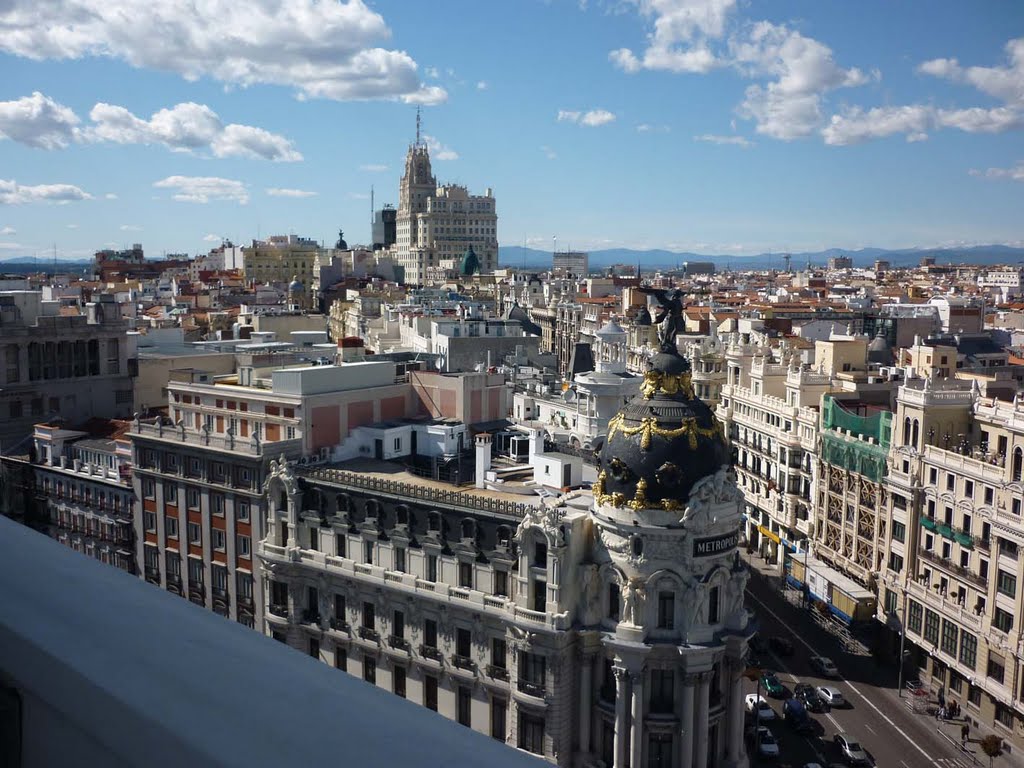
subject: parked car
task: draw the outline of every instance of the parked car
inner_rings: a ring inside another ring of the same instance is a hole
[[[812,656],[809,661],[811,666],[816,672],[822,676],[831,678],[840,676],[838,670],[834,663],[830,658],[822,656]]]
[[[770,650],[777,655],[782,656],[789,656],[793,654],[794,650],[793,643],[787,638],[780,636],[773,636],[768,641]]]
[[[849,765],[864,766],[871,764],[870,758],[857,741],[847,734],[843,733],[835,734],[834,742],[843,758]]]
[[[821,699],[831,708],[846,707],[846,701],[841,692],[836,688],[828,686],[820,686],[816,688],[816,692]]]
[[[828,710],[828,706],[818,695],[813,685],[801,683],[796,686],[794,690],[794,697],[803,703],[806,709],[812,712],[824,712]]]
[[[754,713],[758,721],[767,721],[775,719],[775,712],[764,698],[756,694],[748,694],[745,698],[745,704],[747,712]]]
[[[758,726],[754,736],[757,752],[759,757],[770,759],[778,758],[780,753],[779,745],[771,731],[765,726]]]
[[[798,699],[794,697],[786,700],[783,705],[783,713],[786,723],[793,729],[799,733],[811,733],[814,729],[814,724],[807,710],[802,702]]]
[[[776,697],[781,697],[784,693],[784,688],[774,672],[765,672],[760,679],[760,686],[765,689],[769,696]]]

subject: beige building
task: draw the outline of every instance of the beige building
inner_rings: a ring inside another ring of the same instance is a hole
[[[315,266],[320,247],[316,241],[294,235],[269,236],[266,240],[253,240],[250,246],[241,248],[244,266],[243,272],[246,280],[264,283],[278,283],[287,284],[296,276],[309,291],[313,283]]]
[[[472,247],[478,259],[477,273],[492,274],[498,265],[498,250],[496,204],[490,187],[483,195],[470,195],[466,187],[458,185],[438,185],[432,173],[429,152],[425,145],[418,143],[409,147],[401,181],[396,226],[397,231],[395,248],[398,265],[404,269],[404,282],[410,284],[426,283],[428,271],[437,270],[460,271],[464,254]]]

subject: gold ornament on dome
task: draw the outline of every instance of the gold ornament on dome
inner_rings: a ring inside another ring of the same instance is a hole
[[[642,478],[637,482],[635,495],[633,500],[629,502],[628,506],[635,510],[641,510],[647,506],[646,491],[647,484],[645,479]]]
[[[668,395],[681,394],[690,400],[695,398],[691,380],[691,372],[685,372],[678,374],[672,374],[654,370],[645,372],[640,389],[641,393],[645,399],[650,399],[655,394],[660,391]]]
[[[592,487],[592,493],[595,498],[599,500],[604,496],[604,489],[607,476],[606,471],[602,469],[599,473],[595,482]]]
[[[679,427],[673,429],[658,427],[656,417],[646,417],[642,419],[640,425],[635,427],[628,427],[624,425],[624,416],[620,413],[609,421],[607,441],[611,441],[616,432],[620,432],[625,436],[630,437],[637,434],[641,434],[640,447],[645,451],[650,449],[652,435],[656,435],[666,440],[671,440],[684,436],[688,437],[690,450],[697,450],[699,437],[724,439],[724,433],[721,424],[717,419],[713,419],[713,426],[708,428],[699,426],[696,419],[691,417],[684,420]]]
[[[665,498],[661,500],[661,505],[664,510],[669,511],[674,511],[683,508],[679,500],[672,498]]]

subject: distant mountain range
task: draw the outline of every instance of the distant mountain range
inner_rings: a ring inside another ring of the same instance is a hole
[[[983,245],[962,248],[906,249],[893,250],[878,248],[851,250],[835,248],[822,251],[791,253],[791,269],[804,269],[809,262],[814,266],[824,266],[829,258],[849,255],[856,267],[869,267],[877,259],[888,260],[894,268],[916,265],[924,255],[934,257],[937,263],[990,264],[1014,264],[1024,261],[1024,248],[1001,245]],[[783,253],[765,253],[747,256],[727,255],[712,255],[659,250],[608,249],[590,252],[589,264],[592,269],[624,264],[666,268],[680,266],[687,261],[713,262],[717,269],[784,269]],[[498,249],[500,266],[527,268],[550,269],[552,253],[518,246],[503,246]]]

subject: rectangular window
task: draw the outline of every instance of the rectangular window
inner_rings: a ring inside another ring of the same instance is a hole
[[[925,614],[925,624],[923,637],[928,642],[937,645],[939,641],[939,618],[938,614],[930,610],[926,609]]]
[[[201,527],[199,523],[189,522],[187,526],[188,530],[189,543],[198,545],[202,545]]]
[[[394,553],[395,555],[395,561],[394,566],[395,570],[402,573],[406,572],[406,549],[400,547],[395,549]]]
[[[426,619],[424,625],[424,645],[429,648],[437,649],[437,624],[436,620],[430,619]]]
[[[168,514],[165,518],[165,533],[168,538],[178,538],[178,521],[177,517]]]
[[[708,616],[708,624],[717,624],[720,620],[720,587],[716,586],[709,591]]]
[[[996,701],[995,706],[994,721],[1006,728],[1012,730],[1014,723],[1014,716],[1012,710],[1000,703]]]
[[[922,608],[921,604],[913,600],[908,600],[908,629],[914,633],[920,635],[922,627]]]
[[[647,768],[671,768],[672,764],[672,735],[652,733],[648,738],[648,751]]]
[[[536,542],[534,552],[534,557],[532,565],[535,567],[546,568],[547,566],[547,544],[544,542]]]
[[[374,542],[370,541],[366,541],[364,544],[364,562],[367,564],[373,564]]]
[[[220,494],[212,494],[210,498],[211,504],[211,510],[213,514],[220,516],[224,516],[225,502],[224,496]]]
[[[669,714],[673,712],[674,703],[673,699],[674,693],[674,670],[651,669],[651,683],[650,706],[651,712]]]
[[[459,562],[459,586],[465,588],[473,588],[473,564],[468,562]]]
[[[340,648],[336,648],[335,653],[335,667],[342,671],[347,672],[347,653],[345,649]]]
[[[497,570],[494,572],[495,586],[494,591],[495,595],[506,597],[508,596],[508,573],[503,570]]]
[[[398,638],[404,638],[405,633],[404,630],[404,613],[399,610],[395,610],[393,614],[392,631],[392,635]]]
[[[977,653],[977,637],[962,630],[959,657],[960,662],[973,671],[976,665]]]
[[[393,669],[393,692],[398,696],[405,698],[406,696],[406,671],[404,667],[396,664]]]
[[[424,691],[424,706],[427,708],[436,712],[438,708],[438,678],[432,675],[424,675],[423,687]]]
[[[507,736],[507,700],[496,697],[491,699],[491,728],[490,730],[492,738],[504,742]]]
[[[898,573],[902,572],[904,564],[904,558],[900,555],[894,552],[890,552],[888,566],[891,571]]]
[[[373,603],[369,602],[363,602],[362,621],[362,626],[371,629],[375,629],[375,607]]]
[[[463,686],[458,686],[457,691],[457,721],[464,726],[471,727],[471,702],[472,698],[470,688]]]
[[[237,519],[242,522],[248,522],[250,518],[250,505],[248,501],[240,501],[236,503]]]
[[[992,622],[993,626],[1002,631],[1008,633],[1012,630],[1014,618],[1012,614],[997,606],[995,610]]]
[[[971,480],[965,480],[964,489],[964,494],[968,499],[972,499],[974,494],[974,482]]]
[[[892,538],[897,541],[901,542],[905,542],[906,534],[906,527],[903,523],[894,521],[892,524]]]
[[[346,607],[346,599],[344,595],[336,594],[334,597],[334,615],[336,624],[340,625],[342,623],[347,622]]]
[[[1012,598],[1015,597],[1016,587],[1016,576],[1000,568],[997,571],[997,591],[1000,593]]]
[[[546,658],[539,654],[521,651],[519,658],[519,670],[520,680],[542,689],[545,687],[546,674]]]
[[[191,583],[195,585],[202,585],[204,581],[204,564],[202,560],[197,558],[188,558],[188,577]]]
[[[376,684],[376,664],[374,659],[368,656],[364,656],[363,661],[363,675],[364,681],[372,684]]]
[[[166,503],[173,504],[177,504],[177,486],[172,483],[164,483],[163,487],[164,501]]]
[[[492,638],[491,657],[491,663],[495,668],[503,669],[507,669],[507,648],[506,641],[501,638]]]
[[[155,499],[155,482],[149,478],[144,478],[142,482],[142,489],[144,498],[149,499]]]
[[[188,508],[193,509],[198,509],[200,505],[200,495],[198,490],[190,488],[187,492],[187,500]]]
[[[1016,560],[1018,556],[1018,548],[1015,542],[998,536],[999,553],[1013,560]]]
[[[435,582],[437,581],[438,565],[438,559],[436,555],[427,555],[427,566],[426,581]]]
[[[519,717],[519,748],[535,754],[543,755],[544,720],[542,716],[536,715],[520,710]]]
[[[608,587],[608,608],[607,613],[609,618],[614,621],[618,621],[620,616],[620,589],[618,585],[614,583],[610,583]]]
[[[1001,684],[1003,683],[1005,674],[1005,667],[1003,659],[990,653],[987,660],[986,675],[990,678]]]
[[[250,537],[247,535],[238,535],[236,538],[236,542],[237,556],[247,558],[251,556],[251,548]]]
[[[156,518],[156,514],[152,512],[144,512],[144,527],[147,532],[155,532],[157,528]]]
[[[213,548],[218,551],[226,551],[226,540],[225,531],[215,528],[212,531],[212,540]]]
[[[955,658],[957,649],[958,637],[958,626],[950,620],[942,619],[942,636],[941,647],[942,651]]]
[[[547,582],[543,580],[538,579],[533,582],[533,597],[532,610],[539,613],[545,612],[546,604],[546,586]]]
[[[658,593],[658,604],[657,627],[661,629],[672,629],[674,625],[674,620],[675,598],[674,592],[666,591],[662,591]]]
[[[244,601],[251,602],[253,595],[253,579],[251,574],[238,572],[236,578],[238,597],[239,601]]]
[[[319,531],[313,523],[309,529],[309,536],[310,544],[309,549],[313,551],[319,551]]]
[[[335,534],[335,540],[336,556],[342,558],[346,557],[346,537],[344,533],[339,532]]]

